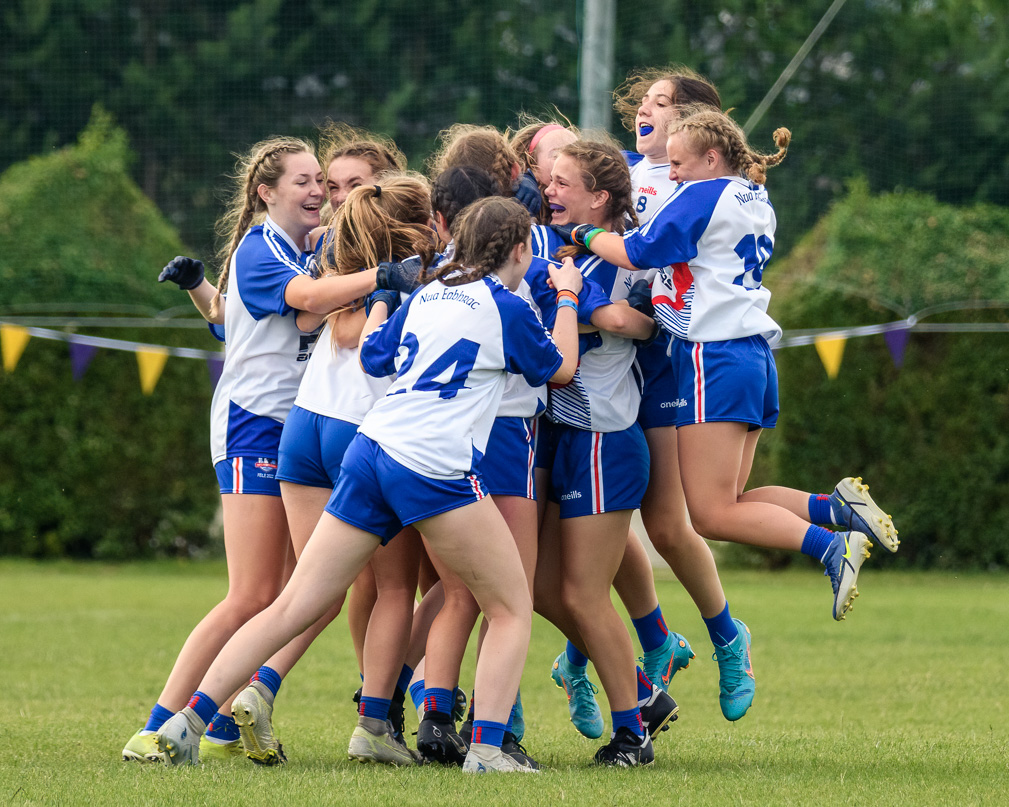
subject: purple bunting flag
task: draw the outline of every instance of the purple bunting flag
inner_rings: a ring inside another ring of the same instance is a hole
[[[208,358],[206,361],[212,386],[215,390],[223,370],[224,359],[212,358]]]
[[[80,381],[98,350],[99,349],[95,346],[69,341],[68,346],[72,369],[72,376],[75,381]]]
[[[895,365],[898,369],[902,368],[904,358],[904,354],[909,338],[909,329],[898,329],[884,332],[884,338]]]

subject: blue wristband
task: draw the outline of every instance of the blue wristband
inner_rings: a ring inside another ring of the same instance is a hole
[[[556,304],[557,309],[565,307],[569,307],[577,311],[578,305],[574,301],[566,297],[559,300]]]

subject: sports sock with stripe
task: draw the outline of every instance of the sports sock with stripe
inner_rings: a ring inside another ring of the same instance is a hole
[[[386,699],[367,696],[361,696],[359,707],[359,715],[365,717],[374,718],[385,721],[388,717],[391,704],[391,699]]]
[[[636,736],[640,738],[644,736],[644,728],[640,710],[637,706],[632,709],[624,711],[611,711],[611,715],[612,731],[614,735],[619,727],[625,727],[631,730]]]
[[[804,537],[801,549],[802,553],[822,562],[824,556],[831,543],[835,537],[835,533],[822,527],[813,524],[808,528]]]
[[[479,720],[475,720],[473,724],[473,729],[472,742],[499,747],[501,747],[507,728],[505,724],[489,721]]]
[[[659,647],[665,642],[669,632],[663,617],[661,606],[657,606],[653,611],[646,616],[631,620],[637,634],[640,643],[644,652],[648,652]]]
[[[809,509],[809,521],[815,525],[831,525],[835,523],[834,519],[835,515],[832,509],[829,496],[825,494],[811,494],[809,498],[808,511]]]
[[[713,645],[720,647],[728,646],[738,636],[739,632],[730,614],[728,602],[718,615],[710,618],[702,617],[707,628]]]

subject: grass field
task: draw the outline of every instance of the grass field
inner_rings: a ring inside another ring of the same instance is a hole
[[[537,620],[523,683],[528,749],[547,769],[541,776],[464,776],[457,770],[430,768],[395,770],[349,762],[344,753],[356,717],[349,697],[359,684],[345,620],[341,618],[324,634],[286,681],[279,697],[276,723],[291,762],[283,768],[261,769],[243,760],[179,770],[122,763],[118,754],[126,739],[142,724],[186,634],[226,589],[224,564],[78,565],[0,561],[0,805],[55,804],[181,804],[558,805],[791,805],[834,804],[888,805],[1009,804],[1009,576],[890,573],[866,566],[859,584],[863,594],[847,621],[836,625],[830,618],[829,582],[811,570],[783,573],[727,572],[722,575],[734,611],[752,630],[757,696],[748,716],[733,725],[721,718],[717,703],[717,671],[700,617],[672,577],[660,577],[659,592],[669,624],[689,637],[699,657],[672,682],[682,717],[657,743],[653,767],[630,771],[593,768],[589,763],[599,742],[582,739],[568,723],[564,696],[549,680],[549,665],[564,644],[554,628]],[[471,680],[471,661],[464,671],[464,686]]]

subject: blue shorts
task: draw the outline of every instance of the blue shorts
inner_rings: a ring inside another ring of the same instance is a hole
[[[279,482],[276,477],[278,463],[275,457],[239,456],[220,461],[214,465],[221,494],[251,494],[280,496]]]
[[[478,471],[461,478],[450,480],[430,478],[410,470],[393,459],[373,440],[360,433],[354,437],[346,451],[341,473],[325,510],[340,520],[379,537],[384,545],[405,526],[478,501],[488,495]]]
[[[664,330],[651,345],[637,349],[637,359],[643,378],[643,389],[637,420],[643,429],[676,426],[679,409],[677,402],[679,398],[675,373],[668,354],[669,336]]]
[[[544,415],[536,419],[537,427],[535,462],[535,468],[549,471],[553,465],[553,459],[556,448],[556,424]]]
[[[648,484],[649,472],[649,451],[640,425],[636,423],[626,430],[606,433],[587,431],[557,424],[553,426],[557,433],[556,448],[551,480],[551,500],[559,503],[561,519],[618,511],[638,509]]]
[[[333,489],[339,475],[345,451],[359,428],[357,424],[311,412],[295,405],[286,420],[280,439],[277,480],[306,486]]]
[[[534,475],[537,427],[538,418],[506,417],[496,417],[488,441],[486,452],[479,462],[480,473],[487,488],[492,495],[516,496],[532,499],[536,498]]]
[[[775,427],[779,411],[777,372],[772,352],[765,339],[760,335],[725,341],[697,343],[675,338],[671,347],[671,361],[679,382],[679,414],[677,426],[708,422],[736,422],[748,424],[751,430]]]

